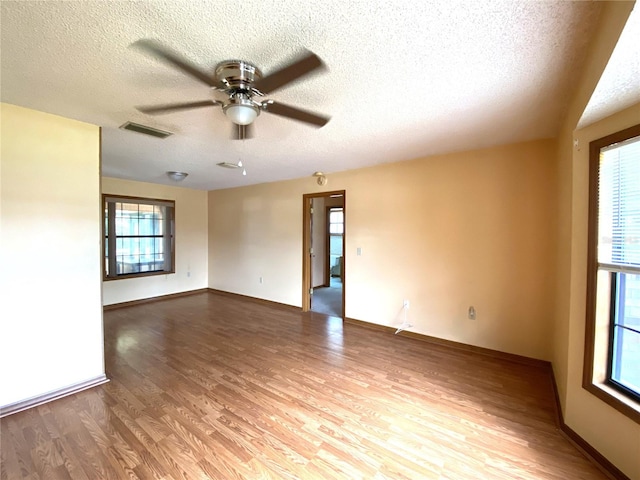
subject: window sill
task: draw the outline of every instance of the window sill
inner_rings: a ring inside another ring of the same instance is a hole
[[[640,403],[633,400],[617,390],[606,384],[602,383],[591,383],[584,385],[584,388],[635,422],[640,424]]]
[[[134,278],[146,277],[162,275],[167,275],[174,274],[176,271],[155,271],[153,272],[144,272],[121,275],[115,277],[111,277],[103,276],[103,281],[107,281],[120,280]]]

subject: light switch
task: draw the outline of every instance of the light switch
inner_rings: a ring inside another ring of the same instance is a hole
[[[362,249],[361,247],[357,247],[357,256],[361,256],[362,254]]]

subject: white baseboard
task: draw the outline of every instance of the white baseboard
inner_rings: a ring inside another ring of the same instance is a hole
[[[23,411],[30,408],[74,394],[79,392],[108,382],[106,375],[102,374],[100,376],[59,389],[40,395],[0,407],[0,418]]]

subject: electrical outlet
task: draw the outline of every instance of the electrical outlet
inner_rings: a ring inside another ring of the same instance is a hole
[[[472,306],[470,306],[468,310],[468,319],[473,320],[477,319],[476,318],[476,311],[474,307]]]
[[[262,284],[263,284],[263,278],[261,275],[259,278],[259,283]]]
[[[408,299],[405,299],[403,302],[403,308],[408,309],[409,309],[410,305],[410,303]]]
[[[191,272],[189,271],[188,270],[187,275],[188,278],[191,277]]]

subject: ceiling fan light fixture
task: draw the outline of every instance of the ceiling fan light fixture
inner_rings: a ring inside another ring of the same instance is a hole
[[[258,114],[257,110],[253,107],[244,105],[230,105],[225,111],[226,116],[234,123],[238,125],[248,125],[252,123],[256,118]]]
[[[223,110],[226,116],[234,123],[238,125],[249,125],[256,119],[259,114],[259,110],[247,96],[240,94],[231,98],[229,103],[224,106]]]

